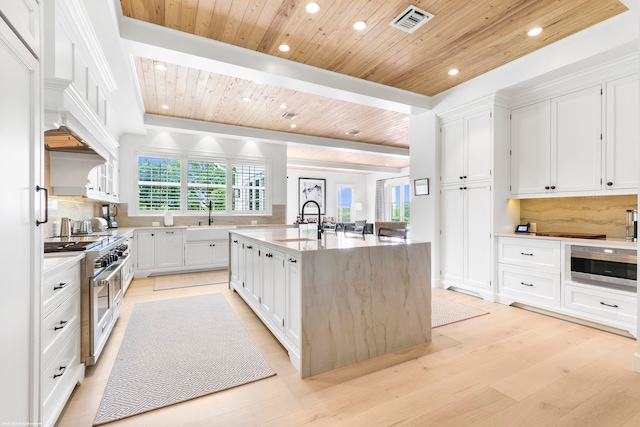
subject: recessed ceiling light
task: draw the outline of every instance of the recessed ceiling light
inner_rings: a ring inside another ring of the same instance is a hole
[[[527,34],[529,36],[536,36],[540,34],[543,30],[541,27],[535,27],[528,31]]]
[[[362,21],[359,21],[353,24],[353,29],[359,31],[363,30],[365,29],[367,25],[366,23]]]
[[[280,107],[282,109],[286,109],[287,107],[287,105],[285,104],[281,104]]]
[[[308,13],[313,14],[317,13],[320,9],[320,7],[317,3],[313,2],[311,2],[306,5],[305,9]]]
[[[243,97],[242,100],[246,102],[252,101],[251,100],[251,98],[249,97]]]
[[[168,105],[164,104],[160,106],[162,107],[160,108],[165,109],[169,109],[170,107]]]
[[[298,126],[295,124],[291,124],[290,126],[291,128],[295,128]]]
[[[290,46],[286,44],[281,44],[278,49],[283,52],[287,52],[290,51]]]
[[[155,63],[155,69],[159,70],[160,71],[166,71],[167,69],[167,67],[165,65],[157,63],[156,65]]]
[[[452,76],[456,75],[460,72],[459,71],[458,69],[452,69],[448,71],[448,74]]]

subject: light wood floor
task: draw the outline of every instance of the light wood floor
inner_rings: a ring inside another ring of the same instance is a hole
[[[632,357],[636,348],[635,340],[512,307],[487,302],[455,292],[436,289],[434,294],[469,305],[489,310],[491,314],[433,329],[433,342],[307,379],[302,381],[289,362],[286,352],[238,296],[228,290],[225,284],[153,292],[153,279],[135,279],[126,295],[121,315],[98,364],[87,369],[86,379],[75,391],[59,422],[60,427],[84,427],[92,424],[134,304],[140,302],[217,292],[223,293],[260,347],[277,374],[270,378],[109,424],[115,426],[315,426],[631,426],[640,426],[640,374],[632,372]]]

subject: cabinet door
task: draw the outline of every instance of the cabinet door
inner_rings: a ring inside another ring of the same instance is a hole
[[[441,174],[441,181],[443,184],[460,182],[463,178],[464,172],[464,120],[462,118],[441,124],[441,151],[442,155],[441,162],[442,167]]]
[[[185,252],[184,257],[186,266],[212,266],[213,264],[214,249],[213,242],[203,241],[205,242],[193,242],[185,243]]]
[[[228,240],[217,240],[211,242],[213,251],[213,256],[212,265],[215,267],[224,267],[228,268],[229,263],[229,259]]]
[[[442,214],[441,219],[441,234],[440,238],[441,246],[441,279],[448,280],[461,283],[463,279],[464,229],[464,218],[463,214],[464,204],[464,190],[462,186],[446,186],[441,189]]]
[[[156,234],[156,267],[160,268],[175,267],[179,267],[183,265],[183,233],[180,231],[158,231]]]
[[[597,191],[601,189],[602,167],[602,103],[601,86],[596,86],[556,98],[551,100],[551,189],[555,192]]]
[[[136,251],[137,269],[140,270],[151,269],[155,267],[155,231],[141,230],[136,232]]]
[[[253,270],[255,267],[253,264],[255,260],[253,255],[253,251],[256,250],[257,251],[255,244],[249,241],[245,241],[243,246],[244,258],[244,271],[242,285],[242,290],[249,301],[253,302],[253,299],[249,297],[253,294],[253,281],[254,279]]]
[[[274,250],[270,250],[270,256],[269,260],[272,265],[270,281],[273,292],[273,310],[272,317],[276,325],[283,331],[285,330],[286,305],[286,285],[285,262],[285,256],[284,252]]]
[[[251,281],[250,296],[255,306],[260,308],[262,294],[264,271],[265,268],[269,269],[271,265],[267,262],[263,262],[266,248],[262,246],[255,245],[251,253],[253,260],[251,273],[253,277]]]
[[[285,254],[286,294],[286,299],[285,334],[297,348],[300,348],[301,334],[301,307],[302,303],[301,298],[301,258],[289,254]]]
[[[0,127],[2,134],[3,165],[0,169],[0,179],[3,184],[0,191],[3,203],[0,228],[6,241],[11,243],[11,250],[3,250],[3,279],[0,285],[0,337],[4,351],[0,352],[0,375],[3,385],[0,389],[0,418],[4,421],[36,424],[38,420],[31,416],[37,405],[32,399],[37,395],[36,373],[39,369],[34,355],[40,351],[39,346],[31,343],[38,342],[38,326],[34,320],[40,312],[40,299],[42,252],[42,229],[50,224],[36,227],[35,220],[45,217],[39,214],[40,204],[44,204],[42,193],[34,191],[35,185],[42,185],[42,143],[40,88],[40,65],[0,17],[0,64],[2,76],[0,80]],[[1,2],[4,14],[6,5],[17,6],[15,0]],[[30,401],[35,403],[31,408]]]
[[[627,189],[636,191],[638,186],[638,170],[637,170],[639,131],[637,121],[640,116],[639,99],[638,76],[634,75],[607,83],[607,97],[606,118],[607,122],[606,145],[606,182],[605,189],[610,190]]]
[[[541,193],[545,193],[550,185],[550,101],[545,101],[517,109],[511,110],[511,168],[510,172],[511,180],[511,194],[518,195]]]
[[[6,16],[12,27],[15,28],[19,35],[28,45],[31,50],[38,56],[40,56],[40,34],[41,30],[40,19],[41,12],[37,0],[0,0],[0,9],[5,17]]]
[[[230,258],[229,263],[230,275],[230,279],[235,288],[239,281],[239,265],[240,267],[239,257],[241,245],[240,240],[234,235],[230,235],[229,248],[229,254]]]
[[[491,265],[491,219],[492,215],[491,208],[491,188],[490,183],[481,183],[469,184],[464,191],[465,202],[464,213],[465,218],[464,223],[465,227],[464,248],[464,283],[470,285],[486,289],[490,289]]]
[[[487,180],[491,178],[492,155],[492,119],[490,110],[485,110],[464,118],[465,140],[465,171],[464,175],[466,180]]]

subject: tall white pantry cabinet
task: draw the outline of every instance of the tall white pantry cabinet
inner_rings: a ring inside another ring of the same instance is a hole
[[[11,244],[11,249],[2,254],[3,279],[0,283],[0,340],[3,349],[0,354],[0,423],[5,424],[35,425],[39,423],[39,393],[40,291],[42,280],[42,232],[36,221],[45,221],[45,190],[35,190],[42,186],[43,164],[42,120],[41,42],[41,5],[35,0],[0,0],[0,65],[2,77],[0,81],[0,143],[5,161],[0,169],[0,179],[3,183],[0,190],[0,196],[3,202],[0,208],[1,230],[4,239]]]
[[[458,288],[478,295],[488,300],[494,300],[494,274],[493,234],[496,223],[509,222],[505,227],[511,228],[512,224],[500,214],[508,202],[506,197],[496,198],[496,194],[505,195],[507,191],[508,161],[503,155],[508,143],[504,130],[508,125],[507,107],[500,96],[497,94],[474,103],[438,115],[440,126],[440,151],[441,155],[440,184],[440,285],[445,288]]]

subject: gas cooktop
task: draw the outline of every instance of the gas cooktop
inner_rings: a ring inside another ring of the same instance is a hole
[[[87,236],[54,237],[46,238],[44,241],[44,253],[74,251],[85,251],[97,248],[116,240],[116,236],[87,235]]]

